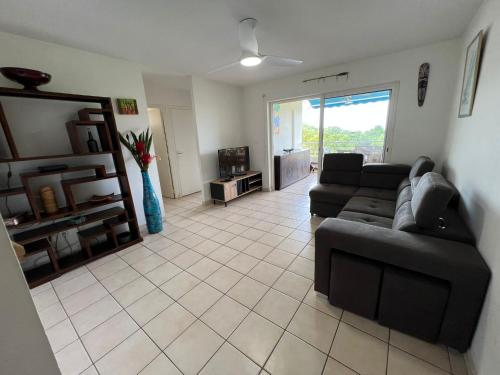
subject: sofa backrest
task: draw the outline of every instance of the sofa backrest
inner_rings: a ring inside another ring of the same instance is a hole
[[[446,209],[455,192],[452,186],[445,179],[442,175],[432,172],[428,172],[420,178],[415,188],[411,200],[411,207],[417,226],[425,228],[435,228],[439,226],[439,218]]]
[[[323,169],[320,178],[320,183],[350,185],[359,186],[361,169],[363,164],[363,155],[355,153],[333,153],[329,154],[324,154]]]
[[[425,173],[430,172],[432,171],[435,165],[434,161],[428,157],[426,156],[421,156],[417,158],[417,159],[414,163],[409,173],[409,179],[411,180],[415,177],[419,177],[424,175]]]
[[[360,181],[360,186],[364,187],[386,189],[394,190],[398,187],[403,179],[409,175],[410,166],[404,164],[386,163],[372,163],[368,164],[365,164],[362,169]]]

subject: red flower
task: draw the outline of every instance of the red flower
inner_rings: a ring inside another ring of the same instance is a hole
[[[145,143],[141,141],[139,141],[135,143],[135,147],[137,152],[139,155],[143,153],[145,149]]]
[[[152,156],[148,153],[146,153],[141,156],[141,160],[145,166],[146,165],[150,164],[153,161],[154,157],[155,156]]]

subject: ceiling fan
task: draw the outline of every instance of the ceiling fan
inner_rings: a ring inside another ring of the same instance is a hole
[[[239,37],[241,52],[240,60],[226,65],[209,72],[209,74],[223,70],[239,64],[246,67],[254,67],[264,62],[267,64],[275,66],[295,66],[303,63],[303,61],[297,59],[261,54],[259,51],[258,44],[255,33],[257,22],[257,20],[253,18],[247,18],[240,21],[239,26]]]

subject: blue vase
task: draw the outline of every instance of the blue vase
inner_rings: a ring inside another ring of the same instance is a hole
[[[148,231],[151,234],[157,233],[163,231],[163,223],[161,214],[161,210],[158,199],[155,193],[150,179],[147,171],[142,171],[143,189],[143,201],[144,211],[146,219]]]

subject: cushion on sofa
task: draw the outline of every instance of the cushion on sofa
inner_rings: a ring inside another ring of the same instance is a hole
[[[397,197],[396,190],[386,189],[371,188],[365,187],[360,187],[356,192],[354,196],[362,196],[367,197],[394,201]]]
[[[337,153],[333,154],[325,154],[324,159],[322,172],[320,178],[320,184],[326,183],[330,184],[355,185],[359,185],[360,173],[362,168],[363,158],[363,154],[350,153],[340,154]]]
[[[348,201],[343,210],[348,211],[364,213],[389,218],[393,218],[395,213],[396,202],[392,201],[365,197],[353,197]]]
[[[436,228],[438,225],[438,220],[447,207],[450,200],[454,194],[454,188],[446,181],[442,175],[433,172],[429,172],[423,175],[415,189],[411,201],[411,209],[417,225],[424,228]]]
[[[398,196],[402,190],[406,187],[411,185],[410,179],[407,177],[403,179],[398,186],[397,191]]]
[[[447,208],[444,213],[440,216],[438,228],[424,228],[417,226],[411,210],[411,202],[405,202],[402,206],[397,209],[392,225],[392,229],[421,234],[470,244],[475,246],[475,237],[461,218],[457,210],[453,208]]]
[[[317,184],[309,191],[309,195],[311,200],[323,202],[327,202],[333,204],[339,205],[343,205],[348,202],[350,198],[354,195],[358,188],[357,186],[353,186],[337,184]]]
[[[409,173],[409,178],[410,180],[415,177],[422,176],[426,173],[432,171],[434,167],[435,163],[429,157],[425,156],[420,156],[414,163]]]
[[[407,177],[410,170],[410,166],[402,164],[380,163],[370,163],[363,166],[360,179],[360,186],[365,187],[388,189],[392,189],[395,190],[403,178]]]
[[[412,191],[411,186],[406,186],[398,195],[396,202],[396,211],[406,202],[410,202],[413,194],[412,195]]]
[[[390,174],[404,175],[407,176],[412,168],[405,164],[383,163],[368,163],[363,166],[362,171],[364,173]]]
[[[392,219],[385,217],[372,215],[364,213],[347,211],[344,210],[339,213],[338,218],[346,220],[364,223],[366,224],[378,226],[386,228],[392,228]]]
[[[417,176],[419,177],[415,177],[411,179],[410,184],[412,193],[414,192],[421,178],[421,176]]]

